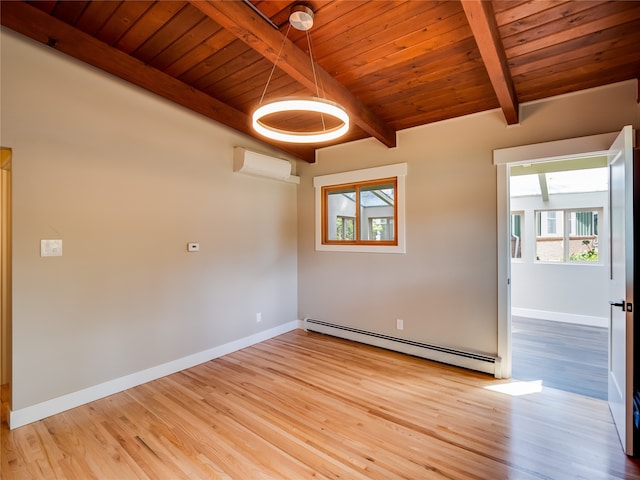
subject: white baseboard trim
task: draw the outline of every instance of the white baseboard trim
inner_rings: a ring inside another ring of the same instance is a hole
[[[591,316],[539,310],[524,308],[512,307],[512,315],[517,316],[569,323],[606,328],[608,327],[608,318],[602,317]]]
[[[74,392],[34,405],[13,411],[9,411],[9,428],[14,429],[45,418],[145,383],[195,366],[253,345],[293,330],[302,328],[303,322],[299,320],[291,322],[191,355],[176,360]]]
[[[456,366],[491,374],[500,379],[502,374],[501,358],[495,355],[464,350],[421,342],[364,330],[314,319],[306,318],[304,324],[306,330],[325,334],[383,348]]]

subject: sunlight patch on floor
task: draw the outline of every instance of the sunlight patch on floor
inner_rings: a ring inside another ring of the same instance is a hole
[[[514,381],[514,382],[488,386],[483,388],[514,396],[520,396],[534,393],[538,393],[542,391],[542,380],[537,380],[533,381]]]

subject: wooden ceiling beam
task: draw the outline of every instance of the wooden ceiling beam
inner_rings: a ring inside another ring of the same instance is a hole
[[[191,4],[221,26],[231,32],[257,52],[273,63],[278,62],[278,67],[308,89],[315,92],[316,86],[309,56],[292,42],[271,26],[257,14],[241,2],[230,2],[189,0]],[[316,64],[316,75],[328,98],[343,106],[350,115],[352,122],[390,148],[396,146],[396,132],[350,92],[347,88]],[[278,57],[281,47],[283,52]]]
[[[120,51],[24,2],[2,2],[0,20],[2,25],[64,53],[138,86],[245,134],[254,136],[248,116],[218,100]],[[311,163],[315,162],[315,150],[308,146],[295,147],[277,142],[270,142],[260,139],[265,142],[288,154]]]
[[[480,0],[462,0],[461,3],[475,39],[494,90],[507,122],[510,125],[517,124],[519,120],[519,106],[512,78],[510,74],[506,56],[495,18],[491,2]]]

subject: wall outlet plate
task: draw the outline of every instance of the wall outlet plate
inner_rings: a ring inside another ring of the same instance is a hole
[[[190,252],[198,252],[200,249],[199,243],[195,242],[192,242],[187,244],[187,251]]]

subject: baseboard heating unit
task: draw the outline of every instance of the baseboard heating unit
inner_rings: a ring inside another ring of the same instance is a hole
[[[391,350],[427,359],[491,374],[497,378],[501,378],[501,364],[500,357],[424,343],[358,329],[309,318],[304,318],[304,325],[305,330],[329,335]]]

